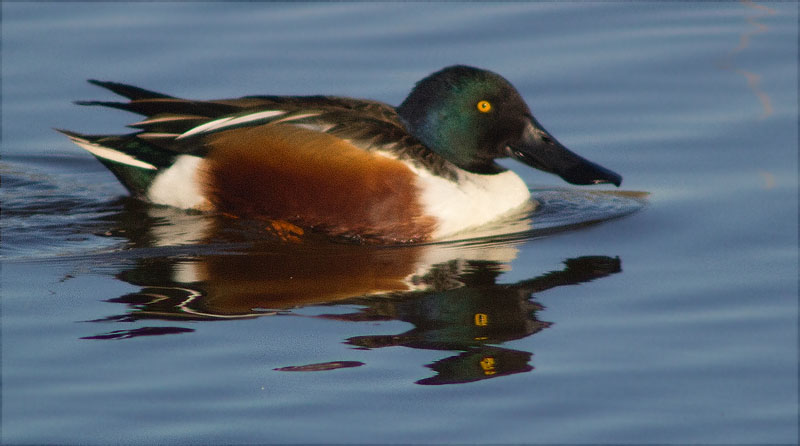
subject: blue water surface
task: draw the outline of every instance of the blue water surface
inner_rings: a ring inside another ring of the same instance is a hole
[[[10,444],[503,443],[656,443],[795,444],[798,440],[798,6],[794,2],[352,3],[84,3],[6,2],[2,4],[1,300],[2,344],[2,443]],[[622,189],[566,186],[559,178],[505,160],[530,186],[541,207],[493,229],[503,235],[421,246],[381,247],[333,243],[319,237],[300,244],[253,237],[258,225],[155,207],[130,199],[108,170],[52,128],[91,133],[119,133],[138,117],[118,111],[74,106],[74,100],[112,100],[113,95],[85,82],[89,78],[125,82],[183,97],[208,99],[259,94],[337,94],[400,103],[417,79],[456,62],[495,70],[515,84],[541,123],[569,148],[624,175]]]

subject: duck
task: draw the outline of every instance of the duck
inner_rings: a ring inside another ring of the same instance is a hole
[[[57,129],[107,167],[134,197],[159,205],[236,217],[283,222],[291,227],[369,243],[413,243],[440,240],[499,219],[534,203],[528,185],[514,172],[496,162],[508,157],[577,185],[621,184],[622,176],[574,153],[555,139],[535,118],[520,94],[507,79],[489,70],[457,64],[437,71],[417,82],[403,102],[397,107],[375,100],[333,96],[246,96],[234,99],[206,100],[184,99],[117,82],[89,80],[129,101],[76,101],[77,105],[102,106],[137,113],[145,118],[128,126],[133,133],[113,135],[92,135]]]

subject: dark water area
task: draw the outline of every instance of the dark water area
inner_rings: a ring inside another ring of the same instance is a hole
[[[2,325],[2,444],[524,443],[657,443],[796,444],[798,440],[798,6],[794,2],[554,3],[2,3],[2,149],[0,153],[0,321]],[[569,148],[624,175],[623,187],[576,187],[512,161],[502,162],[525,179],[540,206],[465,236],[437,243],[397,246],[359,245],[308,233],[301,241],[265,223],[152,206],[132,198],[94,158],[51,129],[60,127],[88,133],[121,133],[135,117],[119,111],[79,107],[71,101],[111,97],[84,80],[91,78],[124,82],[183,97],[206,99],[261,94],[335,94],[400,103],[414,83],[429,73],[458,62],[502,73],[517,87],[540,122]]]

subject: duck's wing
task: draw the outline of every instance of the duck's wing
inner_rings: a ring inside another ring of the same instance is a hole
[[[381,151],[409,161],[447,176],[455,175],[452,165],[411,136],[393,106],[377,101],[331,96],[248,96],[239,98],[202,101],[179,98],[121,83],[91,80],[92,84],[100,86],[128,99],[128,102],[90,101],[77,101],[81,105],[106,106],[143,115],[145,119],[128,126],[140,130],[134,134],[105,137],[119,139],[129,146],[132,140],[138,140],[174,154],[206,155],[209,149],[208,139],[219,132],[270,125],[291,125],[333,135],[367,151]]]
[[[382,102],[330,96],[249,96],[232,99],[208,100],[192,100],[180,98],[126,84],[104,81],[88,80],[93,84],[107,89],[130,100],[127,102],[103,101],[75,101],[78,105],[101,106],[119,109],[143,115],[147,118],[128,126],[150,133],[174,133],[185,138],[191,135],[183,135],[197,127],[217,121],[194,133],[206,133],[218,129],[227,129],[245,124],[256,125],[279,120],[285,122],[296,119],[298,115],[319,115],[323,112],[349,111],[368,118],[388,123],[403,128],[402,123],[394,108]],[[226,122],[219,121],[226,118]]]

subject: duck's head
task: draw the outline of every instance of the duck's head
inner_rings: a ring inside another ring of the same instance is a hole
[[[568,182],[574,184],[612,183],[618,187],[623,179],[619,174],[591,162],[568,150],[553,137],[536,121],[527,105],[513,86],[501,76],[492,72],[467,66],[452,66],[432,74],[418,82],[407,98],[398,108],[398,112],[405,121],[411,133],[431,149],[459,167],[473,173],[490,174],[505,170],[494,162],[497,158],[511,157],[535,168],[558,175]]]

